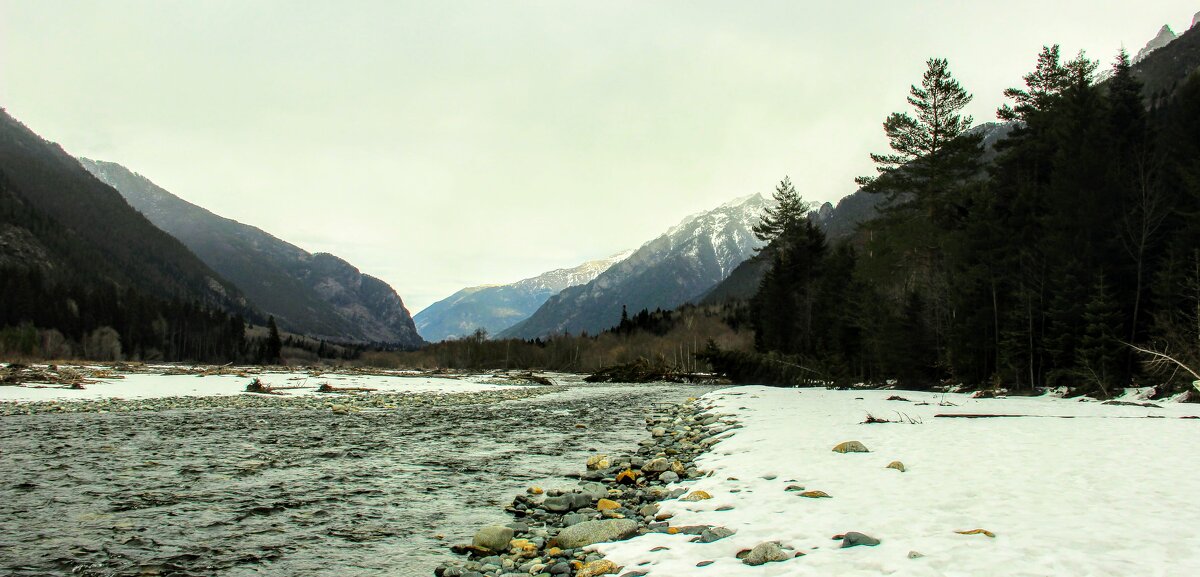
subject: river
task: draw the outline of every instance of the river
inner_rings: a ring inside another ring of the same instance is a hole
[[[475,529],[490,522],[510,522],[502,507],[528,485],[567,486],[590,453],[632,451],[645,434],[643,418],[656,402],[678,402],[713,388],[683,385],[574,385],[534,397],[497,403],[414,407],[346,414],[288,408],[166,410],[153,412],[20,415],[0,418],[0,573],[17,576],[64,574],[91,576],[126,575],[232,576],[257,575],[428,576],[449,554],[448,544],[469,541]]]

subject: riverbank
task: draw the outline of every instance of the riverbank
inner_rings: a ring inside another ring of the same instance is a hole
[[[705,491],[688,491],[687,482],[700,479],[707,474],[695,465],[696,459],[740,426],[732,419],[710,412],[711,406],[706,400],[690,399],[685,403],[659,405],[659,411],[645,418],[649,437],[641,440],[635,453],[595,454],[588,458],[577,486],[548,490],[532,485],[524,495],[518,495],[505,510],[515,517],[515,522],[481,527],[470,542],[453,546],[453,551],[467,556],[466,560],[448,562],[435,569],[435,577],[471,577],[516,575],[593,577],[620,572],[620,566],[596,553],[594,544],[651,534],[686,535],[700,542],[714,542],[731,534],[721,527],[700,524],[682,527],[671,524],[671,514],[660,511],[661,503],[674,499],[695,503],[712,498]],[[644,574],[638,571],[625,571],[630,577]]]
[[[335,411],[388,410],[402,406],[443,405],[482,402],[492,403],[531,397],[547,393],[555,388],[553,377],[567,383],[579,380],[568,375],[545,376],[519,373],[495,373],[451,375],[398,371],[333,370],[169,365],[149,365],[112,367],[96,365],[37,365],[15,369],[4,367],[6,384],[0,385],[0,416],[49,413],[116,412],[209,409],[286,408]]]
[[[712,473],[690,483],[689,491],[704,491],[713,497],[702,501],[667,500],[659,508],[677,526],[723,526],[733,534],[710,543],[695,542],[687,535],[653,532],[630,540],[596,545],[594,551],[616,565],[651,576],[874,575],[1179,575],[1200,573],[1200,537],[1191,528],[1200,514],[1200,460],[1194,455],[1200,439],[1200,407],[1190,403],[1106,404],[1097,401],[1046,397],[977,399],[961,394],[740,387],[712,392],[704,398],[715,413],[728,414],[743,426],[695,461],[695,467]],[[756,567],[742,557],[755,548],[775,560]],[[834,452],[836,445],[855,440],[870,452]]]

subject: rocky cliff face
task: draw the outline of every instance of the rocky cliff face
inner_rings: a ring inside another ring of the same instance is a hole
[[[769,201],[757,194],[727,203],[713,210],[688,217],[659,237],[644,244],[626,259],[614,265],[589,283],[567,289],[551,298],[528,319],[503,332],[504,337],[535,338],[554,334],[587,332],[594,334],[618,324],[623,306],[632,314],[642,309],[672,309],[686,303],[696,301],[728,276],[739,265],[753,255],[760,244],[753,234],[752,227],[758,223]]]
[[[162,230],[180,240],[207,264],[239,288],[257,308],[275,317],[283,329],[317,338],[341,342],[380,343],[407,348],[419,347],[423,342],[399,295],[383,281],[362,273],[348,262],[329,254],[312,254],[254,227],[227,219],[177,197],[145,178],[115,163],[80,159],[80,163],[95,176],[119,191],[129,204]]]

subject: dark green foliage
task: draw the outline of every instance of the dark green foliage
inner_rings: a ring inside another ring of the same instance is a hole
[[[911,89],[912,114],[892,114],[884,125],[894,153],[872,156],[879,164],[879,177],[859,179],[865,190],[887,196],[880,217],[863,224],[856,235],[828,250],[822,240],[781,230],[760,258],[771,264],[751,302],[757,353],[706,350],[705,359],[738,380],[779,384],[893,382],[910,388],[956,383],[1029,391],[1037,387],[1060,386],[1105,396],[1133,383],[1156,380],[1177,391],[1189,380],[1177,369],[1147,373],[1127,343],[1143,343],[1195,367],[1200,363],[1200,76],[1196,74],[1147,108],[1141,73],[1121,52],[1106,83],[1092,83],[1096,64],[1082,55],[1064,63],[1057,46],[1044,48],[1022,88],[1005,91],[1012,101],[998,115],[1016,123],[981,167],[980,142],[956,111],[971,97],[950,77],[943,60],[932,60],[920,87]]]

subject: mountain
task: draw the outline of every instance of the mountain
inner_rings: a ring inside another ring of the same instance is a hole
[[[1169,25],[1163,25],[1160,29],[1156,36],[1152,39],[1133,57],[1132,62],[1135,63],[1142,61],[1151,53],[1166,46],[1178,38]]]
[[[759,193],[729,202],[711,211],[691,215],[657,238],[644,244],[630,255],[586,284],[568,288],[548,300],[529,318],[501,333],[500,337],[532,338],[565,333],[596,333],[619,323],[623,306],[632,314],[644,309],[672,309],[682,304],[695,301],[724,279],[739,265],[753,255],[760,244],[752,231],[770,202]]]
[[[87,172],[76,160],[57,145],[43,139],[0,108],[0,177],[4,182],[6,204],[14,208],[0,223],[0,264],[38,270],[54,281],[76,280],[89,286],[105,285],[134,290],[153,298],[189,300],[227,311],[245,311],[247,302],[239,290],[194,255],[186,246],[158,228],[127,204],[119,193]]]
[[[146,178],[118,164],[80,158],[79,162],[91,173],[120,192],[128,203],[155,225],[187,246],[204,262],[241,289],[252,303],[266,313],[274,316],[282,329],[316,338],[340,342],[381,343],[408,348],[418,347],[423,343],[401,299],[389,285],[378,279],[362,273],[348,262],[327,253],[312,254],[254,227],[222,217],[173,195]]]
[[[590,261],[572,268],[558,269],[510,284],[481,286],[465,288],[419,312],[414,318],[418,331],[429,341],[435,342],[468,335],[480,327],[494,335],[529,317],[551,297],[567,288],[584,284],[592,280],[615,264],[631,255],[631,250],[608,258]]]
[[[1190,75],[1200,70],[1200,26],[1194,26],[1187,31],[1160,47],[1149,52],[1133,65],[1134,76],[1143,82],[1143,93],[1148,102],[1159,103],[1176,91]],[[1147,47],[1156,43],[1152,41]]]

